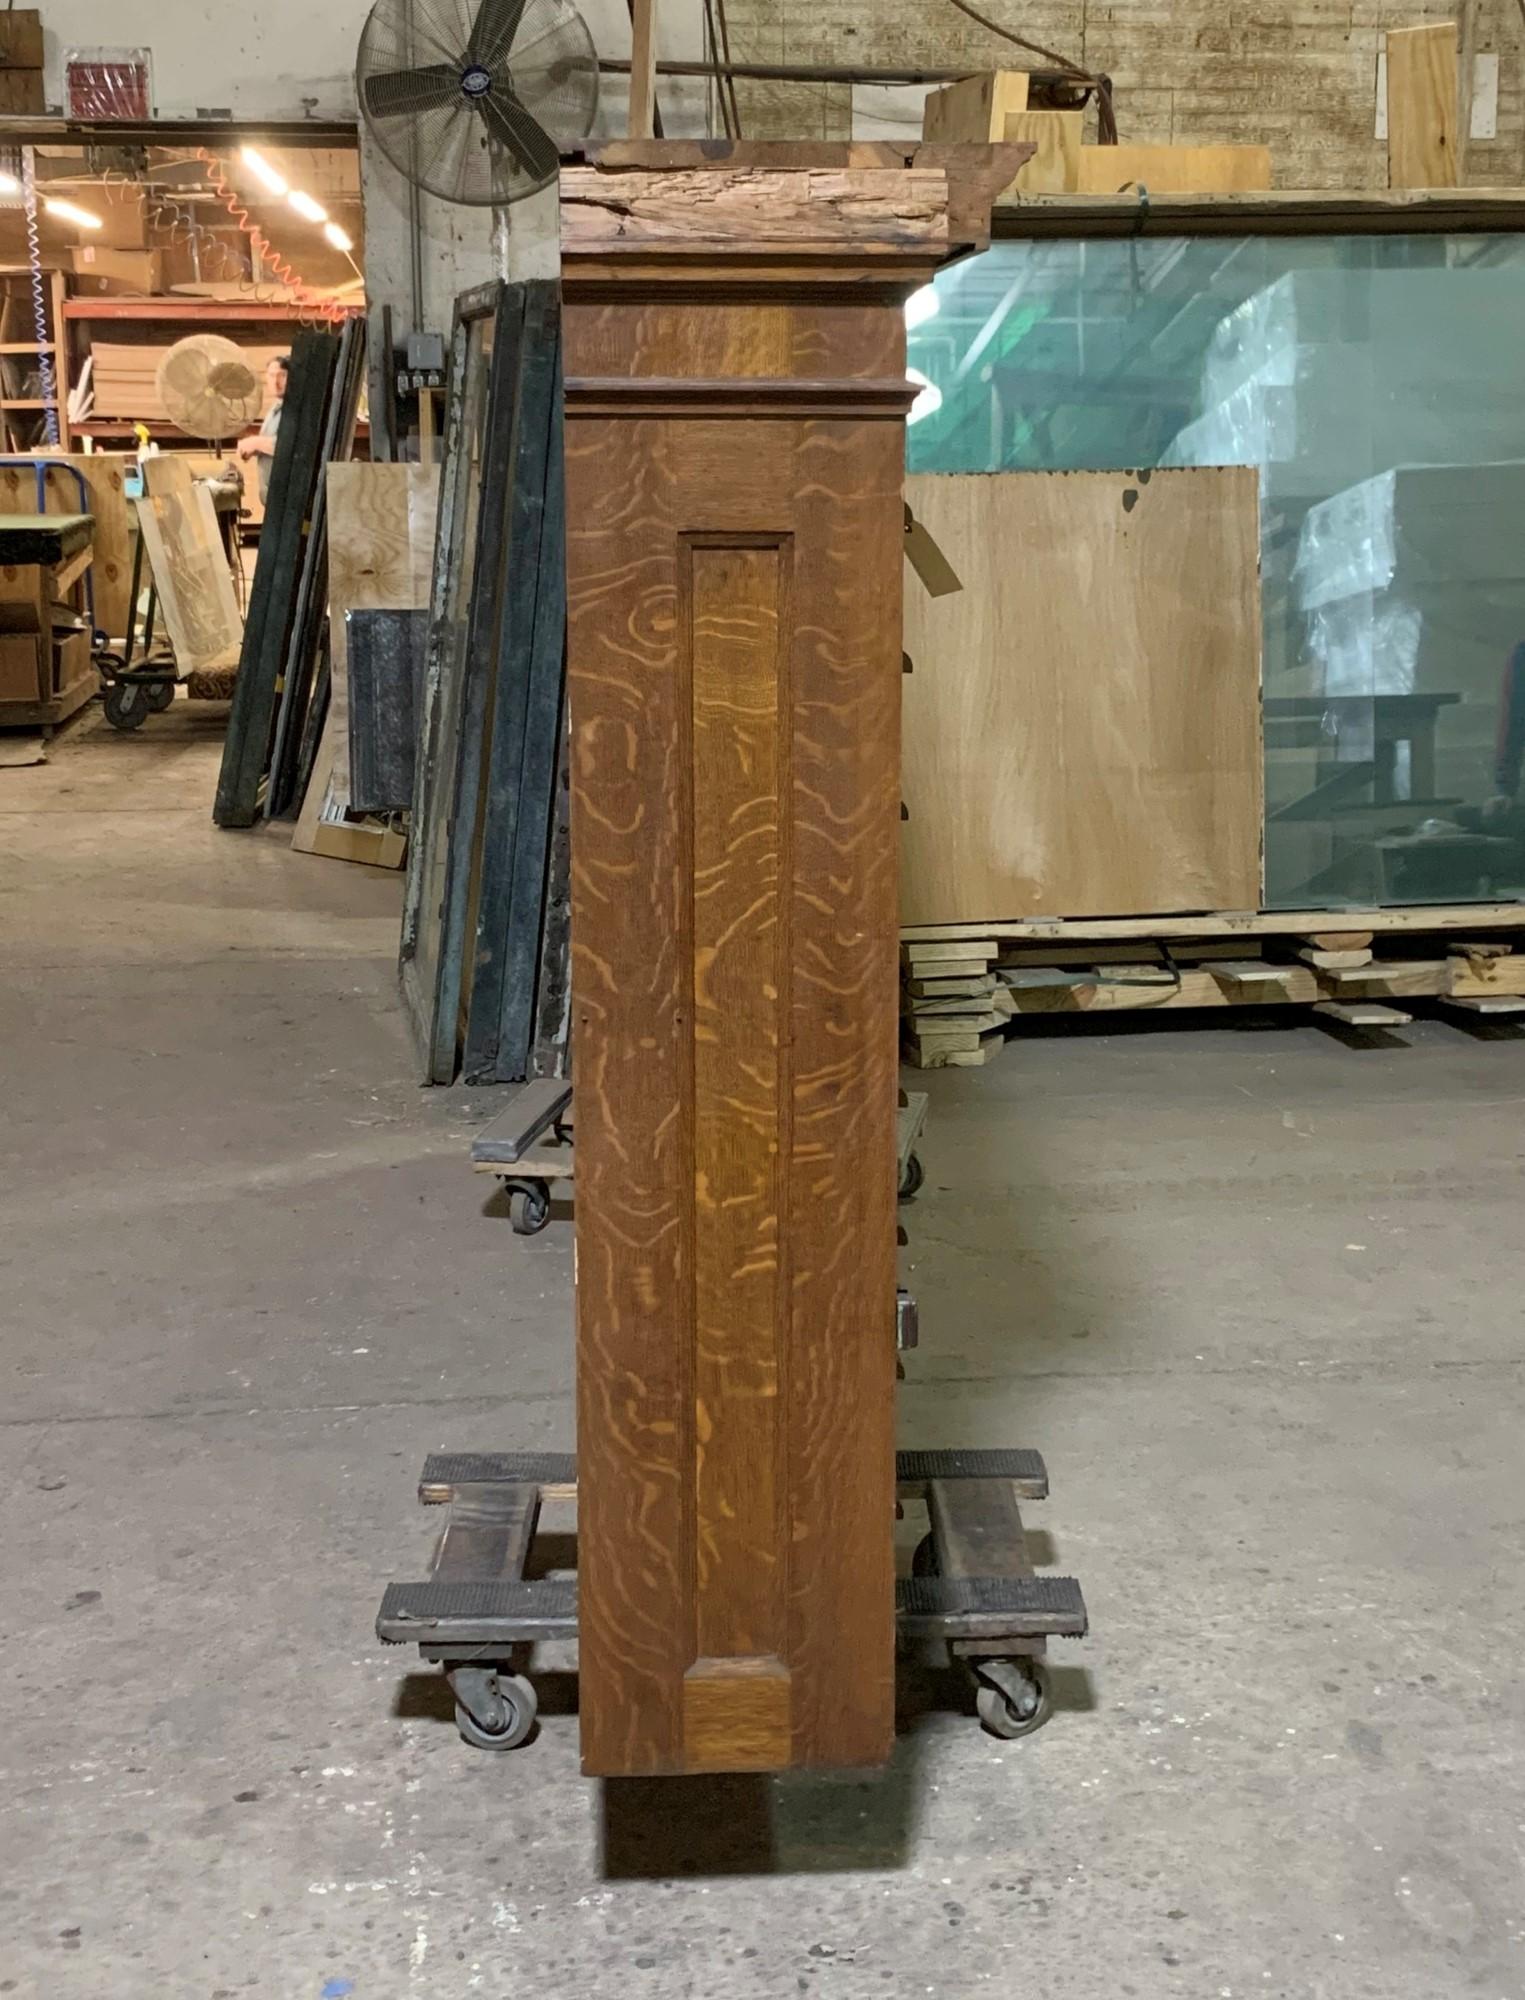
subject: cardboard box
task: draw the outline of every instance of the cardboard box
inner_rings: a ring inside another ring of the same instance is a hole
[[[162,253],[156,250],[100,247],[94,241],[72,247],[69,254],[75,278],[74,292],[81,296],[152,294],[162,289]]]
[[[41,71],[44,65],[43,33],[40,12],[34,9],[12,9],[0,14],[0,67]]]
[[[9,115],[43,114],[46,109],[42,68],[0,68],[0,114]]]

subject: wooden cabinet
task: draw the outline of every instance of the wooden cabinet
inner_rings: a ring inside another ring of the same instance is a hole
[[[576,1133],[581,1716],[584,1769],[605,1776],[875,1764],[888,1756],[893,1727],[896,958],[903,514],[904,296],[984,231],[990,190],[1010,179],[1024,149],[750,146],[711,150],[657,143],[609,146],[563,172]]]

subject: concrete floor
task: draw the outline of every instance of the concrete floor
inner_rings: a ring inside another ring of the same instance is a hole
[[[1522,1894],[1520,1166],[1525,1043],[1424,1026],[1406,1051],[1353,1052],[1307,1027],[1026,1040],[990,1071],[936,1076],[925,1190],[909,1216],[925,1340],[900,1401],[906,1442],[1038,1443],[1050,1459],[1052,1557],[1084,1580],[1095,1636],[1062,1649],[1061,1713],[1033,1740],[1003,1746],[945,1707],[936,1677],[908,1678],[905,1728],[891,1769],[872,1779],[601,1788],[580,1778],[568,1701],[510,1758],[466,1752],[430,1680],[371,1635],[381,1583],[424,1564],[432,1530],[411,1492],[428,1449],[571,1444],[570,1228],[518,1240],[465,1167],[465,1133],[489,1099],[415,1089],[392,985],[399,881],[210,827],[216,714],[181,706],[131,739],[96,730],[38,769],[0,772],[4,1165],[3,1629],[11,1693],[0,1738],[0,1994],[137,1998],[510,1995],[869,2000],[869,1996],[1326,1996],[1334,2000],[1525,1996]]]

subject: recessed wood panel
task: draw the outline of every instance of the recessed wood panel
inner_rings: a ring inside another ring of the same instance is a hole
[[[781,1017],[789,982],[787,923],[780,918],[782,804],[790,793],[780,720],[789,708],[784,676],[788,544],[741,546],[701,539],[682,546],[679,613],[690,651],[692,801],[691,992],[693,1031],[694,1496],[698,1658],[708,1663],[769,1656],[784,1638],[780,1385],[787,1288],[780,1243],[781,1155],[787,1150],[788,1100]]]
[[[579,1476],[583,1759],[593,1772],[624,1773],[878,1762],[888,1751],[892,1713],[895,846],[898,815],[900,432],[896,423],[599,420],[568,423],[570,664],[573,753],[574,1072],[578,1087]]]

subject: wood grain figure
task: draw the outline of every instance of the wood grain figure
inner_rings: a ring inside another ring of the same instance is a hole
[[[577,1080],[578,1420],[581,1720],[584,1769],[611,1776],[876,1764],[889,1754],[893,1723],[896,890],[903,515],[904,295],[956,250],[946,169],[674,167],[646,174],[627,145],[617,166],[563,169],[572,833],[573,1071]]]
[[[1401,190],[1454,187],[1459,184],[1461,148],[1458,108],[1458,25],[1455,21],[1390,30],[1386,37],[1386,82],[1389,188]]]

